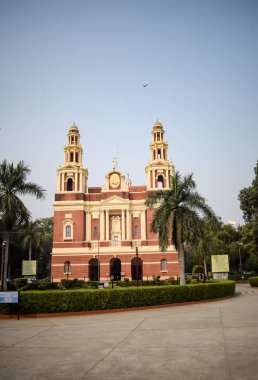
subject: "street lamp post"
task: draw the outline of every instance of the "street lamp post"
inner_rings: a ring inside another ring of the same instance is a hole
[[[97,251],[98,259],[98,282],[100,282],[100,268],[99,253],[99,246],[100,242],[99,241],[99,237],[98,239],[98,253]]]
[[[242,242],[238,242],[237,244],[239,249],[239,266],[241,277],[242,279],[243,277],[242,263],[241,252],[241,247],[243,244]]]
[[[138,252],[138,247],[136,247],[136,275],[137,283],[137,287],[139,287],[139,275],[138,268],[139,264],[138,259],[139,261]]]
[[[4,277],[5,269],[4,271],[5,265],[5,259],[6,245],[6,241],[3,241],[2,245],[2,249],[1,266],[1,291],[5,290],[4,289]]]

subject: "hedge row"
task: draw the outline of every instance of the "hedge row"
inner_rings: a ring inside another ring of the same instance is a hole
[[[27,278],[17,278],[12,282],[8,283],[8,290],[12,291],[15,290],[29,291],[32,290],[50,290],[57,289],[62,290],[75,289],[79,289],[83,288],[88,289],[96,289],[100,286],[98,281],[84,281],[77,278],[71,279],[61,279],[60,282],[47,282],[43,280],[36,281],[29,283]],[[179,285],[179,280],[170,279],[164,280],[155,279],[153,280],[138,280],[139,286],[152,286],[175,285]],[[137,286],[137,280],[128,281],[124,280],[125,281],[113,281],[113,286],[128,287]],[[112,287],[112,281],[109,282],[109,287]],[[192,282],[190,278],[187,282],[188,283]]]
[[[258,287],[258,276],[254,277],[249,277],[249,279],[248,279],[251,286],[254,287]]]
[[[235,288],[235,282],[231,281],[223,282],[208,284],[187,285],[177,286],[169,286],[138,288],[126,288],[104,289],[88,289],[53,291],[46,290],[41,292],[35,291],[19,292],[19,306],[20,314],[58,313],[63,312],[70,312],[100,310],[127,308],[156,305],[171,304],[191,301],[202,300],[224,297],[234,294]],[[0,313],[5,314],[10,314],[16,312],[14,305],[2,304],[0,307]]]

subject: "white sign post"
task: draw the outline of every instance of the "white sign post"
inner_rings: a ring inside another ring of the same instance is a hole
[[[228,255],[213,255],[211,256],[211,260],[212,268],[213,278],[219,280],[226,280],[228,279],[229,265]]]

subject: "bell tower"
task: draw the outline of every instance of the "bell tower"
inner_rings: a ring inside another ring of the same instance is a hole
[[[57,192],[61,193],[66,192],[78,192],[83,193],[87,192],[87,188],[88,170],[85,168],[83,168],[82,159],[83,150],[80,141],[80,136],[78,128],[74,123],[70,128],[68,134],[68,142],[64,148],[64,166],[58,168],[57,173]]]
[[[171,161],[168,160],[168,144],[164,140],[164,136],[165,132],[162,123],[158,121],[153,125],[152,134],[152,142],[150,145],[150,150],[151,158],[147,165],[145,169],[147,180],[147,191],[151,191],[160,190],[164,189],[165,190],[169,188],[170,177],[174,174],[174,167]]]

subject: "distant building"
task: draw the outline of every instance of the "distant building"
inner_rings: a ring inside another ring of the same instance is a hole
[[[162,279],[179,276],[179,269],[178,254],[172,244],[166,252],[161,252],[159,248],[158,236],[150,231],[150,226],[154,210],[148,208],[145,204],[149,192],[169,188],[169,178],[173,175],[174,169],[172,162],[168,160],[168,145],[164,140],[164,130],[162,124],[157,121],[152,128],[152,141],[150,145],[150,160],[145,168],[146,178],[146,185],[132,186],[130,179],[126,179],[124,175],[118,170],[116,158],[114,159],[112,169],[106,174],[103,185],[98,187],[88,187],[88,170],[82,164],[83,149],[80,143],[80,136],[78,128],[74,123],[69,130],[67,144],[64,149],[64,165],[57,170],[57,191],[54,204],[54,230],[51,266],[51,274],[53,281],[58,281],[63,278],[76,278],[88,280],[119,280],[124,278],[137,279],[137,271],[139,279],[151,279],[153,275],[162,277]]]
[[[232,220],[231,220],[227,222],[227,225],[231,225],[234,229],[237,229],[237,222]]]

